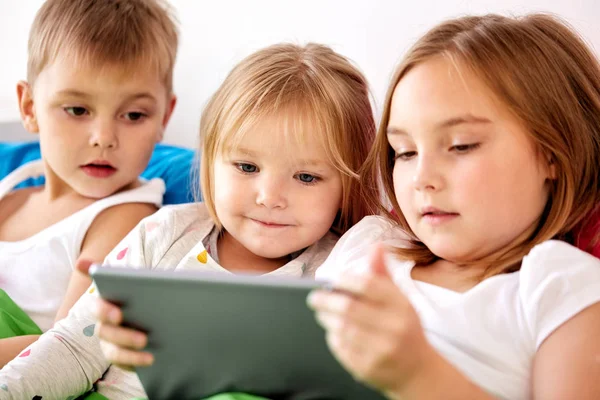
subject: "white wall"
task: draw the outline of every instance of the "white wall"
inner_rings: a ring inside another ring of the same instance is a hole
[[[395,0],[303,0],[294,2],[282,0],[170,0],[178,12],[181,25],[181,46],[175,70],[175,90],[179,97],[179,103],[165,138],[165,142],[192,147],[196,145],[200,111],[209,96],[219,85],[229,70],[236,62],[256,49],[280,41],[291,41],[299,43],[314,41],[325,43],[354,60],[365,73],[371,84],[378,108],[381,104],[392,69],[403,53],[418,36],[438,22],[446,18],[465,14],[493,12],[516,14],[532,11],[547,11],[559,14],[570,22],[600,54],[600,26],[596,23],[600,15],[600,0],[421,0],[414,2]],[[14,89],[16,81],[24,78],[26,70],[26,48],[28,27],[43,0],[28,0],[17,2],[10,0],[0,0],[0,29],[2,62],[0,78],[0,121],[18,120]]]

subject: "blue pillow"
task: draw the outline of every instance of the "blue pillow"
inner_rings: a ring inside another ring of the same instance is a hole
[[[157,177],[164,179],[166,190],[163,201],[165,205],[185,203],[194,201],[192,179],[192,171],[195,159],[195,152],[189,149],[162,144],[158,144],[155,148],[146,170],[142,173],[142,177],[149,179]],[[39,142],[10,142],[6,143],[0,142],[0,180],[21,165],[33,160],[41,159]],[[44,183],[44,177],[31,178],[21,183],[17,188],[40,185]]]

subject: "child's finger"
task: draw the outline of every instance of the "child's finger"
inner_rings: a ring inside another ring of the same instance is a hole
[[[373,246],[371,251],[370,262],[369,267],[372,273],[378,276],[386,278],[393,281],[392,275],[390,273],[387,267],[387,264],[385,260],[385,254],[386,252],[382,244],[378,243]]]
[[[339,292],[315,291],[309,295],[308,302],[309,306],[315,310],[322,313],[334,314],[353,321],[360,322],[366,318],[371,319],[370,313],[376,313],[379,309],[357,297]]]
[[[80,272],[87,276],[89,276],[89,270],[91,266],[94,263],[90,260],[86,259],[78,259],[76,263],[76,267],[75,269]]]
[[[390,279],[381,276],[372,272],[358,274],[354,273],[344,273],[334,282],[333,287],[339,290],[348,292],[366,301],[384,305],[394,302],[399,302],[403,304],[408,301],[398,286]]]
[[[151,353],[132,350],[122,348],[110,343],[102,342],[102,350],[107,360],[113,364],[115,364],[122,368],[129,369],[134,367],[151,366],[155,359]]]
[[[147,344],[147,335],[144,333],[133,329],[120,326],[108,325],[98,322],[96,327],[99,338],[107,342],[113,343],[118,346],[139,350],[143,349]]]
[[[98,298],[96,302],[96,306],[95,315],[98,320],[106,324],[120,325],[122,322],[122,313],[119,307],[103,299]]]
[[[309,297],[309,305],[317,311],[317,318],[321,326],[329,330],[338,330],[343,331],[351,327],[358,327],[369,331],[382,332],[396,331],[398,327],[402,323],[404,307],[387,309],[376,304],[363,301],[359,298],[345,295],[341,293],[332,293],[323,291],[321,292],[316,292]]]

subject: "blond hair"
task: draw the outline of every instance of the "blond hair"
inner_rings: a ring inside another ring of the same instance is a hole
[[[289,44],[277,44],[258,51],[241,61],[230,73],[208,103],[203,112],[200,126],[201,148],[201,187],[206,205],[216,223],[221,226],[215,211],[214,196],[213,163],[217,155],[229,148],[234,148],[246,132],[262,118],[274,115],[285,120],[291,129],[282,131],[281,135],[291,135],[288,141],[291,145],[303,140],[303,135],[310,134],[320,141],[330,161],[341,174],[342,184],[342,203],[340,212],[334,223],[333,230],[341,234],[365,216],[375,211],[377,207],[377,196],[366,192],[360,184],[358,173],[366,158],[375,136],[375,127],[366,79],[349,61],[326,46],[311,43],[304,46]],[[308,126],[317,128],[317,132],[308,133]]]
[[[45,67],[53,62],[59,57],[67,57],[74,63],[84,63],[99,68],[118,65],[124,73],[130,73],[142,68],[154,68],[170,93],[172,89],[172,76],[178,45],[178,32],[174,15],[167,2],[160,0],[49,0],[42,5],[37,14],[30,30],[28,49],[27,79],[32,86],[37,77]]]
[[[412,247],[395,250],[400,258],[413,260],[422,265],[429,264],[438,259],[412,232],[395,199],[392,176],[394,161],[394,152],[387,140],[386,130],[389,120],[392,95],[399,81],[415,66],[435,57],[444,57],[476,74],[520,121],[530,134],[531,140],[542,153],[550,158],[556,169],[556,179],[552,180],[547,205],[536,226],[524,237],[516,238],[508,247],[477,262],[488,266],[483,278],[502,273],[518,270],[522,259],[534,245],[553,238],[569,239],[570,232],[600,204],[600,66],[597,59],[579,36],[558,18],[544,14],[533,14],[518,18],[493,15],[464,17],[443,22],[425,34],[410,50],[395,72],[386,98],[381,123],[365,174],[371,179],[380,175],[387,195],[391,201],[394,213],[382,210],[391,219],[412,236]]]

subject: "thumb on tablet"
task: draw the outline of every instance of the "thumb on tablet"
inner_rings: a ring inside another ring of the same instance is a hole
[[[373,248],[372,248],[369,267],[370,269],[375,275],[393,280],[393,279],[387,267],[387,264],[385,260],[385,255],[386,251],[382,244],[375,244]]]

